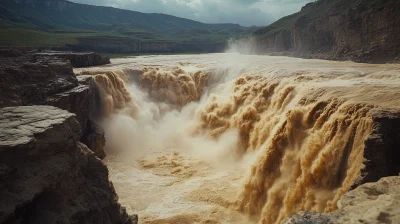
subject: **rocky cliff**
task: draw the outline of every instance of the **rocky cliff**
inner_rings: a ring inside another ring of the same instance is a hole
[[[52,105],[70,112],[76,114],[82,129],[82,141],[87,142],[86,137],[93,133],[90,132],[90,119],[96,119],[97,115],[96,108],[98,96],[98,91],[94,82],[90,77],[84,76],[77,79],[73,72],[71,64],[68,60],[57,58],[49,58],[37,60],[37,57],[31,56],[26,56],[21,59],[17,58],[4,58],[0,60],[1,64],[4,64],[0,68],[0,107],[31,105]],[[104,155],[102,148],[91,148],[98,153],[99,157],[103,159]],[[105,138],[99,135],[98,139]]]
[[[136,222],[134,217],[129,217],[125,211],[120,205],[112,184],[108,180],[108,169],[85,145],[79,142],[81,131],[79,124],[72,113],[50,106],[20,106],[18,107],[8,107],[0,109],[0,177],[1,181],[0,188],[0,223],[117,223],[126,224]]]
[[[31,55],[26,55],[21,57],[0,59],[0,193],[0,223],[122,223],[137,223],[137,217],[129,217],[120,205],[112,183],[108,179],[108,169],[99,159],[106,157],[103,149],[105,142],[104,131],[94,122],[97,116],[98,90],[94,80],[89,76],[82,76],[78,78],[73,73],[71,63],[67,60],[58,57],[44,60]]]
[[[400,111],[392,110],[385,111],[383,110],[373,110],[371,114],[373,122],[373,129],[371,133],[367,138],[365,142],[364,157],[364,166],[360,179],[362,181],[355,183],[358,185],[363,183],[374,182],[378,181],[380,178],[390,176],[395,176],[399,175],[400,171]]]
[[[258,53],[266,53],[282,55],[287,55],[310,58],[317,58],[337,60],[352,60],[358,62],[369,62],[378,63],[394,61],[398,61],[400,56],[400,43],[397,38],[400,33],[400,2],[396,0],[357,0],[353,1],[337,0],[318,0],[303,7],[300,12],[283,18],[267,27],[258,30],[254,33],[258,47]]]
[[[99,54],[91,52],[76,53],[68,52],[47,52],[45,53],[39,53],[35,54],[36,60],[49,61],[55,60],[57,58],[67,60],[69,60],[72,66],[78,68],[82,67],[97,66],[101,65],[110,64],[110,58],[102,56]]]

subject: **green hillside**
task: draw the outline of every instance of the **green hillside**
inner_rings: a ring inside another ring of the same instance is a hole
[[[238,37],[247,33],[248,29],[236,24],[207,24],[163,14],[149,13],[143,13],[109,7],[94,6],[74,3],[63,0],[0,0],[0,47],[11,46],[25,46],[29,47],[44,46],[60,46],[66,44],[75,44],[78,37],[97,36],[123,37],[146,41],[168,41],[172,42],[187,41],[211,41],[218,42],[225,41],[231,37]]]

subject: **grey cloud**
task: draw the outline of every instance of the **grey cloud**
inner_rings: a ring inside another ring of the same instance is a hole
[[[137,11],[149,13],[163,13],[208,23],[236,23],[247,26],[256,25],[261,26],[266,25],[283,16],[296,12],[305,4],[313,0],[71,0],[74,2],[98,5],[110,6]]]

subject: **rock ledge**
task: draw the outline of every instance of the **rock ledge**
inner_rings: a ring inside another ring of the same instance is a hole
[[[108,179],[108,169],[87,147],[78,141],[81,133],[79,124],[74,114],[51,106],[21,106],[19,107],[8,107],[0,109],[0,196],[2,203],[0,203],[0,223],[109,223],[128,224],[137,223],[137,217],[129,217],[124,209],[120,205],[113,186]]]

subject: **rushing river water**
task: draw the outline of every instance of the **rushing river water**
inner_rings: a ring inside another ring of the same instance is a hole
[[[351,186],[359,175],[363,165],[364,140],[371,131],[371,121],[369,114],[372,109],[400,108],[400,65],[376,65],[279,57],[226,54],[147,56],[113,59],[111,65],[86,69],[76,69],[76,73],[95,75],[95,79],[101,90],[103,118],[101,122],[106,131],[106,145],[108,156],[105,162],[109,167],[110,175],[122,203],[131,214],[138,214],[141,223],[279,223],[288,216],[303,210],[326,212],[335,211],[339,199]]]

